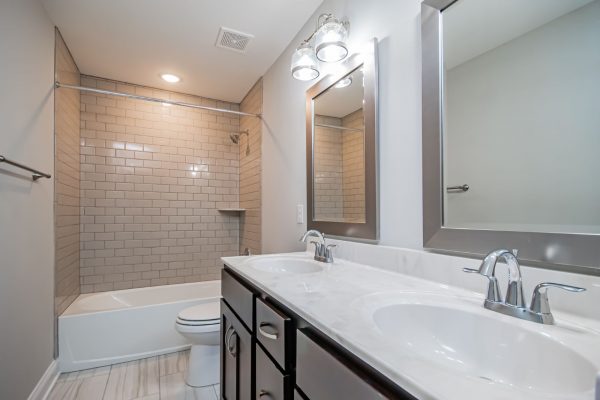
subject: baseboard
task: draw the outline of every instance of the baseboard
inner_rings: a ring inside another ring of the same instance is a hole
[[[48,396],[54,385],[60,373],[57,360],[53,360],[29,396],[27,400],[45,400]]]

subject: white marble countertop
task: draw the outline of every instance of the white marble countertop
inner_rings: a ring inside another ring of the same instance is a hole
[[[494,381],[432,363],[417,354],[408,352],[389,336],[381,333],[366,310],[364,299],[387,293],[415,293],[421,295],[448,295],[467,303],[480,304],[481,313],[493,313],[483,308],[483,295],[459,288],[406,275],[343,260],[337,260],[323,271],[314,273],[291,274],[263,271],[250,266],[251,262],[259,257],[271,257],[290,256],[311,260],[312,253],[290,253],[270,256],[228,257],[222,259],[225,264],[244,278],[303,318],[332,339],[419,399],[519,399],[527,400],[572,399],[594,399],[594,376],[577,377],[571,380],[587,390],[562,391],[550,389],[546,391]],[[556,326],[537,324],[494,313],[495,317],[556,340],[568,342],[575,351],[587,359],[596,371],[600,370],[600,325],[597,321],[573,315],[555,312]],[[569,374],[569,365],[564,365],[564,373]],[[517,371],[520,366],[517,361],[514,366]]]

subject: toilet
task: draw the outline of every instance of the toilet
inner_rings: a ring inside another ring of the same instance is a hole
[[[192,344],[190,355],[186,383],[191,386],[196,387],[211,385],[219,383],[220,353],[219,355],[220,333],[220,306],[218,301],[204,303],[182,310],[178,315],[175,325],[177,331],[187,339]]]

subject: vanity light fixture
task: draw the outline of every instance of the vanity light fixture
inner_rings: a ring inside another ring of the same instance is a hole
[[[299,80],[306,81],[316,79],[320,74],[318,66],[318,61],[330,63],[342,61],[347,57],[349,53],[347,43],[349,21],[340,21],[331,14],[323,14],[318,17],[317,24],[317,29],[305,40],[301,43],[292,56],[291,71],[294,78]]]
[[[351,85],[352,83],[352,77],[347,77],[342,79],[335,84],[334,87],[339,89],[347,87]]]
[[[296,49],[292,57],[291,71],[294,78],[303,81],[308,81],[316,78],[320,75],[318,68],[314,49],[310,46],[309,42],[305,41]]]
[[[161,78],[165,81],[171,83],[176,83],[180,81],[180,78],[177,76],[172,74],[166,73],[162,74],[161,73]]]
[[[325,19],[324,23],[317,31],[315,38],[315,49],[317,58],[322,61],[327,62],[337,62],[345,59],[348,54],[348,50],[346,42],[348,35],[348,30],[344,24],[330,14]]]

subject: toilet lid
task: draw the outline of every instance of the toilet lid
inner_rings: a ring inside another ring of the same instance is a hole
[[[216,301],[204,303],[182,310],[178,316],[178,320],[185,324],[214,324],[220,322],[220,304]]]

